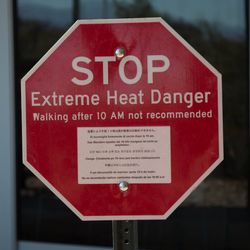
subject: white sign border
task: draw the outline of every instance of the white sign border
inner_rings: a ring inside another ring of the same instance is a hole
[[[67,206],[82,220],[87,221],[110,220],[158,220],[165,219],[171,215],[171,214],[197,187],[222,161],[224,159],[223,142],[223,122],[222,99],[222,75],[203,57],[160,17],[156,17],[154,18],[139,18],[117,19],[103,19],[81,20],[76,21],[64,34],[52,47],[21,80],[22,120],[22,135],[23,157],[23,162],[26,167],[40,180]],[[85,216],[81,213],[48,181],[27,161],[26,118],[26,105],[25,84],[28,79],[64,41],[79,25],[90,24],[107,24],[109,23],[160,23],[195,56],[217,77],[218,91],[218,124],[219,132],[218,130],[219,140],[219,157],[195,183],[173,204],[171,208],[167,210],[165,214],[161,215],[145,215],[111,216]]]

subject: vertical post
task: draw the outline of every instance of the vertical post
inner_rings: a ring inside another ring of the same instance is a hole
[[[246,24],[247,33],[248,53],[247,67],[248,71],[248,118],[248,149],[249,151],[250,143],[250,4],[248,0],[245,0],[246,14],[247,19]],[[250,215],[250,185],[248,185],[248,192],[247,206],[248,212]],[[249,182],[250,178],[250,171],[248,167],[248,175],[247,177]],[[250,157],[248,153],[248,162],[250,161]]]
[[[79,18],[79,14],[80,10],[79,5],[79,0],[73,0],[73,4],[72,11],[73,11],[72,15],[73,17],[73,21],[77,21]]]
[[[13,57],[13,16],[12,1],[8,0],[0,0],[0,32],[1,36],[0,49],[0,115],[1,113],[0,122],[0,200],[0,249],[12,250],[17,249],[16,228],[16,206],[15,167],[15,130],[14,87],[14,80]]]
[[[123,221],[113,221],[112,224],[113,238],[113,242],[114,250],[137,250],[138,248],[138,236],[137,221],[133,221],[125,220]]]

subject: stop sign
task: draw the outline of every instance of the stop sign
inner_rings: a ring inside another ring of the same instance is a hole
[[[28,73],[22,80],[23,163],[77,215],[83,220],[154,219],[166,219],[174,210],[223,159],[222,98],[221,75],[167,24],[159,18],[131,19],[77,21]]]

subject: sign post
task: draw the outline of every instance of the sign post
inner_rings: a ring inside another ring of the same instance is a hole
[[[125,220],[123,221],[113,221],[112,224],[113,238],[113,242],[114,250],[137,250],[138,248],[138,236],[137,221],[131,221]]]
[[[221,74],[212,66],[165,22],[160,18],[97,20],[78,20],[22,79],[22,95],[23,163],[82,220],[108,220],[119,221],[113,223],[116,246],[120,244],[115,238],[125,235],[124,229],[135,231],[137,225],[130,220],[166,219],[182,202],[211,172],[223,160],[222,97]],[[136,238],[135,233],[129,234],[128,242]]]

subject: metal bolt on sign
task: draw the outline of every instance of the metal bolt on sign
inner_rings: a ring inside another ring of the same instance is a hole
[[[128,190],[129,185],[128,182],[124,181],[122,181],[119,183],[119,187],[120,191],[124,192]]]
[[[119,49],[118,47],[115,51],[115,56],[119,59],[123,58],[125,55],[125,49],[121,47]]]

